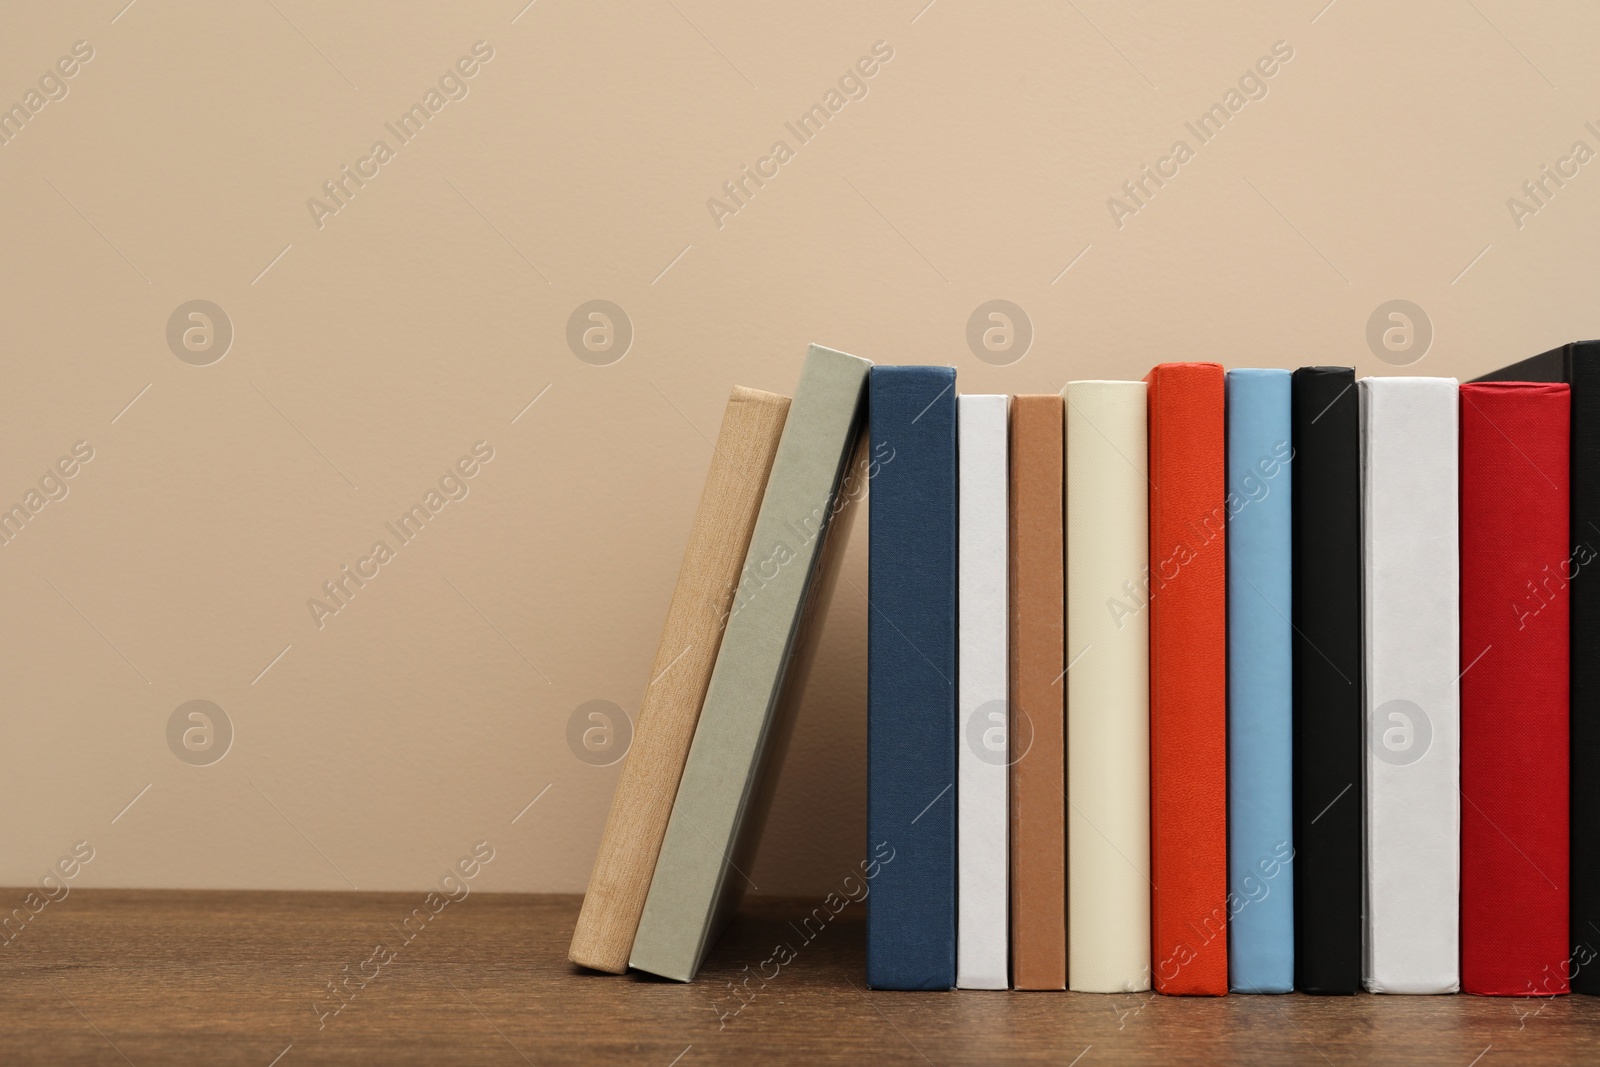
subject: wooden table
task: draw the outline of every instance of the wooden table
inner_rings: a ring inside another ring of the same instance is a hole
[[[1318,1064],[1423,1063],[1449,1067],[1600,1062],[1600,998],[1568,997],[1539,1001],[1454,997],[1233,997],[1210,999],[1011,992],[873,993],[863,988],[863,909],[852,903],[808,943],[793,926],[818,902],[753,900],[692,985],[581,972],[564,959],[578,897],[474,894],[430,915],[420,894],[129,891],[79,890],[39,911],[0,950],[0,1064],[199,1064],[295,1067],[306,1064],[584,1064],[627,1061],[660,1067],[793,1062],[852,1064],[1047,1064],[1173,1063]],[[786,967],[768,963],[762,968],[780,942],[795,950]],[[342,1003],[328,984],[347,975],[373,975],[350,980]],[[749,993],[737,998],[729,983],[747,977]]]

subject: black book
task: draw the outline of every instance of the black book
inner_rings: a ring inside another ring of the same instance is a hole
[[[1565,382],[1571,387],[1570,544],[1572,555],[1560,575],[1569,582],[1570,640],[1570,897],[1569,940],[1571,957],[1567,965],[1574,992],[1600,996],[1600,852],[1592,843],[1592,829],[1600,825],[1600,658],[1600,575],[1600,534],[1600,340],[1573,342],[1479,377],[1477,381]]]
[[[1295,371],[1292,378],[1293,490],[1294,744],[1295,988],[1312,994],[1354,994],[1361,986],[1363,922],[1363,654],[1360,431],[1358,393],[1352,368],[1310,367]]]

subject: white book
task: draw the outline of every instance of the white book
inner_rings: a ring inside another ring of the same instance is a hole
[[[1008,397],[1004,395],[964,395],[958,397],[959,530],[958,729],[958,912],[957,987],[1002,990],[1008,987],[1008,884],[1009,854],[1007,698],[1008,694]]]
[[[1458,386],[1451,378],[1390,377],[1359,380],[1362,451],[1362,486],[1366,791],[1365,818],[1366,889],[1363,973],[1365,989],[1375,993],[1445,994],[1459,991],[1458,939],[1460,875],[1459,712]]]
[[[1068,987],[1083,992],[1132,992],[1151,988],[1148,496],[1147,392],[1144,382],[1080,381],[1065,386],[1066,580]]]

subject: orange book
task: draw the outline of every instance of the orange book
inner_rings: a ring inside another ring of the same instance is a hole
[[[1157,992],[1179,995],[1225,995],[1228,991],[1226,829],[1226,528],[1228,516],[1225,482],[1224,369],[1214,363],[1170,363],[1157,366],[1147,377],[1149,412],[1150,536],[1149,545],[1152,936],[1152,979]]]
[[[1011,680],[1010,685],[1010,830],[1012,973],[1016,989],[1055,990],[1066,989],[1064,702],[1064,405],[1060,395],[1017,395],[1012,403],[1010,481]]]

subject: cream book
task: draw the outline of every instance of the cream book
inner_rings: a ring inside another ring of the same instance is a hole
[[[963,395],[958,397],[958,719],[957,757],[958,857],[957,987],[977,989],[1008,988],[1008,865],[1009,847],[1008,764],[1009,605],[1008,422],[1009,398],[1005,395]]]
[[[634,739],[618,782],[569,951],[569,959],[584,966],[612,973],[624,973],[722,636],[790,404],[788,397],[737,386],[728,400],[658,648],[634,728]]]
[[[1357,385],[1361,426],[1363,552],[1366,882],[1363,983],[1370,993],[1453,994],[1460,988],[1459,929],[1461,811],[1460,774],[1460,637],[1458,384],[1451,378],[1390,377],[1361,379]]]
[[[1065,386],[1066,609],[1068,916],[1068,987],[1074,991],[1111,993],[1148,990],[1151,986],[1149,629],[1147,396],[1145,382],[1078,381]]]
[[[868,360],[812,345],[780,441],[728,621],[630,955],[631,967],[683,982],[693,979],[712,941],[750,883],[751,862],[815,644],[810,638],[824,612],[846,522],[856,509],[847,505],[864,493],[871,468],[864,456],[852,464],[852,453],[863,440]]]

